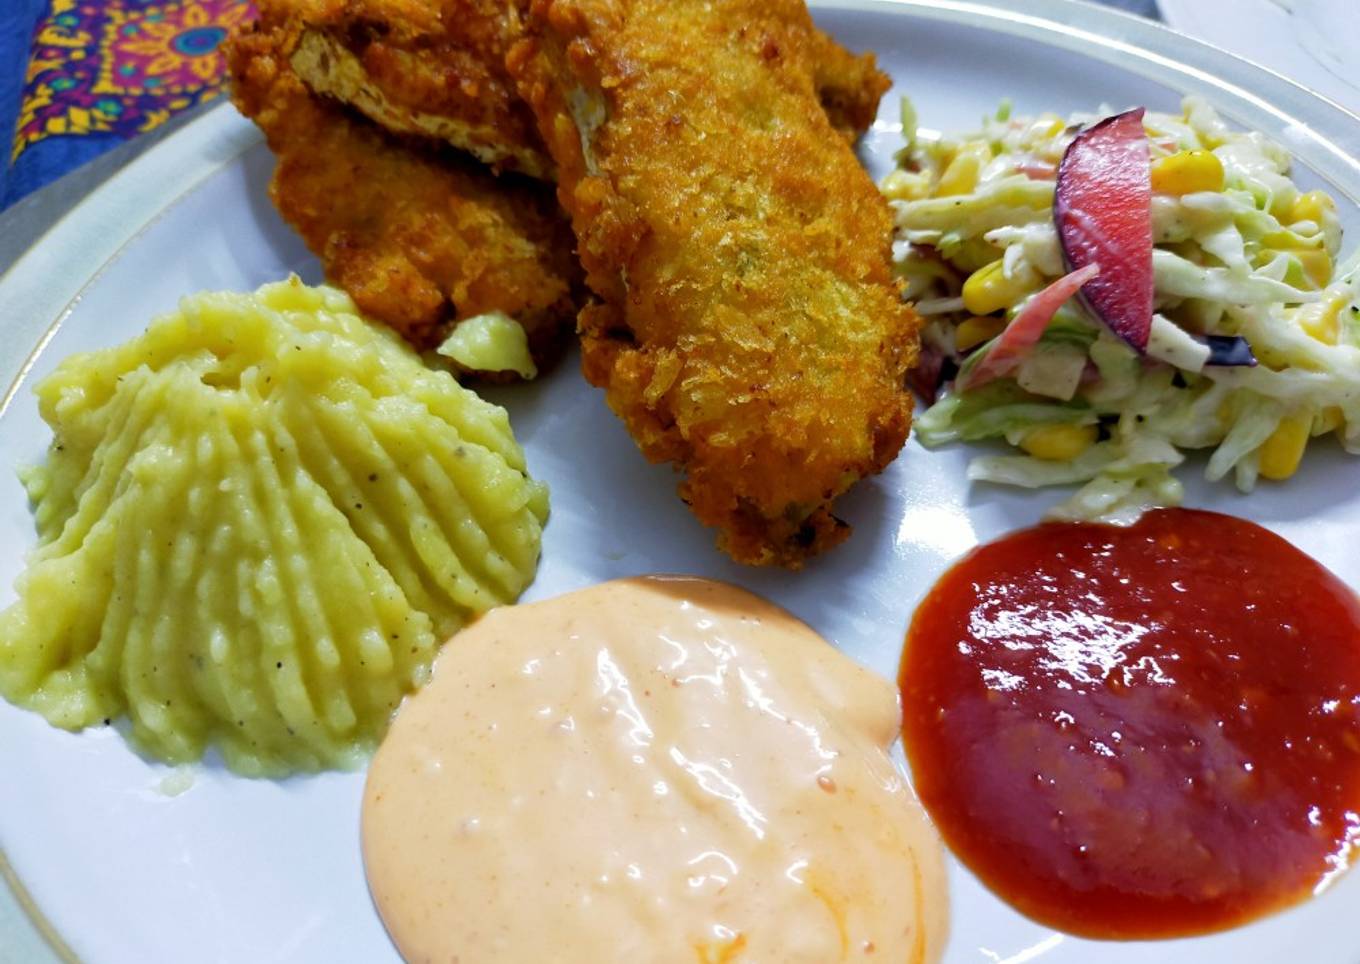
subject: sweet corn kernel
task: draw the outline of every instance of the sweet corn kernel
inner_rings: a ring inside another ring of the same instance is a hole
[[[1151,165],[1151,186],[1155,193],[1178,196],[1201,191],[1221,191],[1224,184],[1224,169],[1218,157],[1209,151],[1199,150],[1181,151],[1159,159]]]
[[[1311,413],[1300,413],[1284,417],[1273,433],[1261,446],[1259,452],[1259,468],[1261,476],[1268,479],[1281,480],[1291,477],[1298,468],[1309,438],[1312,421]]]
[[[1275,251],[1288,251],[1310,249],[1320,246],[1321,239],[1302,238],[1288,229],[1282,229],[1264,233],[1259,240],[1263,249],[1269,249]]]
[[[1331,280],[1333,265],[1331,256],[1323,246],[1324,242],[1321,234],[1311,237],[1302,237],[1290,230],[1279,230],[1265,233],[1261,239],[1260,263],[1266,261],[1275,256],[1275,252],[1282,252],[1293,255],[1299,261],[1298,270],[1291,268],[1285,279],[1287,283],[1298,285],[1309,282],[1319,288],[1325,287]]]
[[[1330,282],[1332,274],[1332,263],[1330,255],[1324,250],[1297,250],[1292,253],[1298,258],[1305,275],[1318,289],[1324,287]]]
[[[986,315],[1009,307],[1019,301],[1026,292],[1024,286],[1004,276],[1003,259],[998,259],[972,273],[964,283],[962,293],[965,308],[974,315]]]
[[[1282,223],[1290,222],[1292,215],[1292,205],[1300,193],[1290,184],[1282,187],[1270,195],[1268,204],[1265,209],[1273,216]]]
[[[959,353],[966,352],[998,335],[1006,326],[1006,320],[995,316],[973,316],[960,323],[954,333],[955,348]]]
[[[1037,427],[1028,431],[1020,441],[1020,447],[1029,454],[1040,459],[1052,461],[1071,461],[1080,455],[1095,442],[1098,434],[1096,426],[1089,425],[1056,424]]]
[[[891,200],[909,201],[923,199],[929,195],[929,177],[925,174],[910,172],[898,169],[891,172],[884,178],[880,186],[881,192]]]
[[[1340,329],[1339,315],[1342,308],[1346,306],[1348,298],[1344,294],[1325,300],[1306,304],[1297,309],[1296,319],[1305,332],[1317,340],[1327,344],[1335,344],[1339,341]]]
[[[1326,213],[1335,213],[1336,208],[1334,200],[1326,192],[1315,190],[1298,195],[1294,200],[1290,209],[1290,223],[1306,220],[1321,225]]]
[[[983,167],[991,160],[991,149],[985,141],[969,141],[961,146],[941,176],[936,192],[937,196],[953,196],[971,193],[976,187]]]

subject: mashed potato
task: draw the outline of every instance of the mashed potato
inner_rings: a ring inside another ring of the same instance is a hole
[[[46,464],[25,474],[41,540],[17,586],[18,602],[0,615],[0,693],[63,728],[78,729],[127,713],[138,746],[172,763],[193,760],[217,744],[231,768],[252,776],[360,765],[382,736],[401,697],[425,681],[437,645],[473,616],[518,597],[534,575],[548,502],[545,487],[529,479],[505,412],[426,367],[394,334],[363,321],[348,298],[335,290],[305,287],[296,278],[246,294],[198,294],[123,346],[70,358],[37,388],[41,412],[55,434]]]

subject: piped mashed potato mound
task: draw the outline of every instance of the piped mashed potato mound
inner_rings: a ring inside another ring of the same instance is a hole
[[[36,388],[43,417],[55,433],[46,463],[23,476],[35,509],[39,543],[17,585],[18,601],[0,615],[0,694],[65,729],[80,729],[127,713],[136,745],[166,762],[192,761],[216,744],[233,770],[254,776],[360,765],[377,744],[402,696],[425,682],[438,644],[475,615],[516,599],[534,576],[547,509],[546,487],[530,479],[504,410],[459,387],[449,374],[431,370],[395,335],[364,320],[346,295],[291,279],[250,293],[195,294],[122,346],[69,358]]]

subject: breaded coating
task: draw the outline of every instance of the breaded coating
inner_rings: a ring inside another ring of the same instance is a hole
[[[291,57],[293,67],[311,89],[351,106],[389,131],[435,138],[466,151],[486,164],[550,180],[553,168],[539,140],[531,113],[520,99],[504,67],[505,53],[517,30],[514,6],[505,0],[270,0],[269,6],[280,13],[291,8],[300,32],[298,47]]]
[[[892,86],[891,78],[877,67],[875,54],[868,52],[854,54],[823,32],[814,29],[810,37],[813,65],[813,80],[823,107],[832,125],[852,143],[865,133],[875,120],[881,98]]]
[[[559,355],[574,326],[580,269],[572,255],[572,236],[549,188],[536,181],[509,175],[497,177],[465,155],[446,148],[436,152],[393,140],[368,123],[309,92],[289,65],[297,32],[264,21],[233,36],[227,46],[233,101],[261,127],[278,162],[269,189],[276,207],[321,260],[328,278],[346,290],[365,313],[392,326],[419,348],[437,343],[448,323],[494,310],[504,311],[524,326],[535,361],[547,366]]]
[[[351,106],[390,131],[441,139],[496,167],[551,180],[554,168],[534,127],[532,115],[518,97],[504,66],[505,54],[519,32],[518,5],[510,0],[274,0],[268,5],[281,11],[292,5],[301,33],[291,64],[309,88]],[[809,36],[808,51],[814,63],[814,81],[833,125],[852,142],[867,130],[891,81],[877,68],[873,54],[855,55],[815,28]]]
[[[919,319],[902,301],[889,264],[890,215],[883,199],[821,107],[815,86],[817,36],[802,0],[531,0],[522,39],[507,61],[559,171],[559,197],[572,219],[588,283],[600,300],[580,314],[584,369],[650,459],[672,461],[687,474],[680,491],[701,521],[719,528],[719,545],[741,563],[795,566],[846,537],[849,528],[831,514],[831,503],[857,480],[884,468],[906,440],[912,404],[903,376],[916,357]]]

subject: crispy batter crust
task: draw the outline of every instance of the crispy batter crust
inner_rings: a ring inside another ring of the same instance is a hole
[[[898,452],[907,434],[912,403],[902,381],[916,354],[919,319],[902,302],[889,267],[890,216],[885,203],[843,138],[837,137],[816,94],[816,40],[803,0],[531,0],[524,37],[511,51],[509,65],[559,171],[559,197],[571,216],[588,282],[601,301],[582,310],[583,365],[650,459],[673,461],[688,474],[680,492],[701,520],[720,529],[719,544],[739,562],[795,566],[848,535],[830,510],[833,500],[857,480],[882,469]]]
[[[269,189],[275,205],[322,261],[328,278],[348,291],[365,312],[397,329],[419,348],[436,342],[445,324],[499,308],[525,326],[536,361],[548,365],[559,354],[573,326],[580,270],[572,255],[572,237],[549,190],[537,182],[508,175],[497,177],[467,157],[447,149],[437,153],[395,140],[308,91],[288,64],[298,38],[295,28],[271,22],[267,19],[234,35],[227,46],[233,101],[262,128],[278,163]]]
[[[856,54],[839,45],[834,39],[819,30],[814,30],[810,36],[814,82],[824,109],[832,125],[852,143],[866,132],[875,119],[880,101],[892,85],[891,78],[877,67],[876,58],[872,51]]]
[[[273,0],[281,8],[292,7],[302,35],[292,65],[310,88],[352,106],[391,132],[435,137],[469,152],[485,163],[548,180],[553,168],[538,138],[532,115],[517,94],[504,66],[505,50],[518,30],[512,3],[497,0]]]
[[[520,99],[504,67],[506,51],[520,33],[517,2],[503,0],[271,0],[273,8],[291,9],[302,33],[291,63],[309,88],[355,108],[389,131],[437,138],[469,152],[487,164],[547,179],[554,177],[553,165],[535,129],[532,114]],[[809,31],[807,49],[820,97],[833,125],[849,140],[856,140],[874,120],[880,99],[891,84],[870,53],[855,55],[815,28]]]

